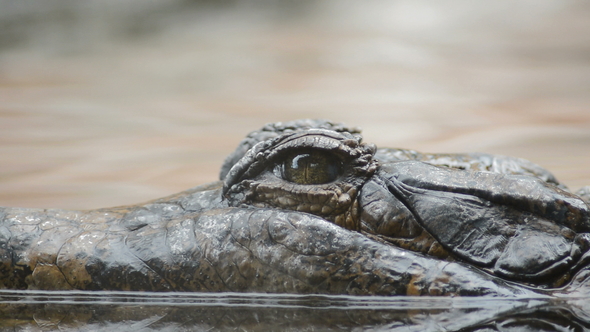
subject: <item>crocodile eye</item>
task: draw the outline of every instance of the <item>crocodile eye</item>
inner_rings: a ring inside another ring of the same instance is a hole
[[[331,182],[337,179],[342,174],[342,161],[336,156],[326,151],[311,150],[293,153],[288,155],[281,164],[278,165],[281,177],[287,181],[299,184],[323,184]]]

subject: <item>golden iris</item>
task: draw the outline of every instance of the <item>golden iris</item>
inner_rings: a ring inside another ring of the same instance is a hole
[[[299,184],[322,184],[332,182],[340,176],[342,168],[342,162],[338,157],[327,151],[312,151],[295,152],[287,157],[282,164],[282,175],[285,180]]]

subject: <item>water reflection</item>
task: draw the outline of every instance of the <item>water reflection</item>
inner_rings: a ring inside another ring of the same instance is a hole
[[[237,294],[233,293],[202,294],[109,292],[56,292],[0,291],[0,326],[2,330],[83,330],[105,331],[115,329],[119,331],[176,331],[209,330],[232,331],[335,331],[359,329],[381,331],[524,331],[578,331],[590,329],[590,324],[580,318],[586,308],[575,301],[525,298],[505,299],[389,297],[361,297],[306,295]]]

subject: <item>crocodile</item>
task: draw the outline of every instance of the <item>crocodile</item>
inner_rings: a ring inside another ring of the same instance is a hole
[[[566,296],[587,294],[590,254],[590,186],[573,194],[548,171],[524,159],[480,153],[452,154],[426,154],[404,149],[378,148],[362,141],[360,129],[325,120],[300,120],[269,124],[249,134],[223,164],[218,181],[138,205],[80,211],[0,207],[0,289],[41,290],[179,291],[194,292],[257,292],[268,293],[435,296]]]

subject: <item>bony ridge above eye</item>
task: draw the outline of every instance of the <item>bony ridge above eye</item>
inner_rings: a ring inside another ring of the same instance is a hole
[[[293,183],[306,185],[323,184],[332,182],[342,175],[343,167],[342,159],[331,152],[319,149],[306,149],[308,150],[295,151],[288,154],[278,162],[276,166],[278,175],[285,180]]]

